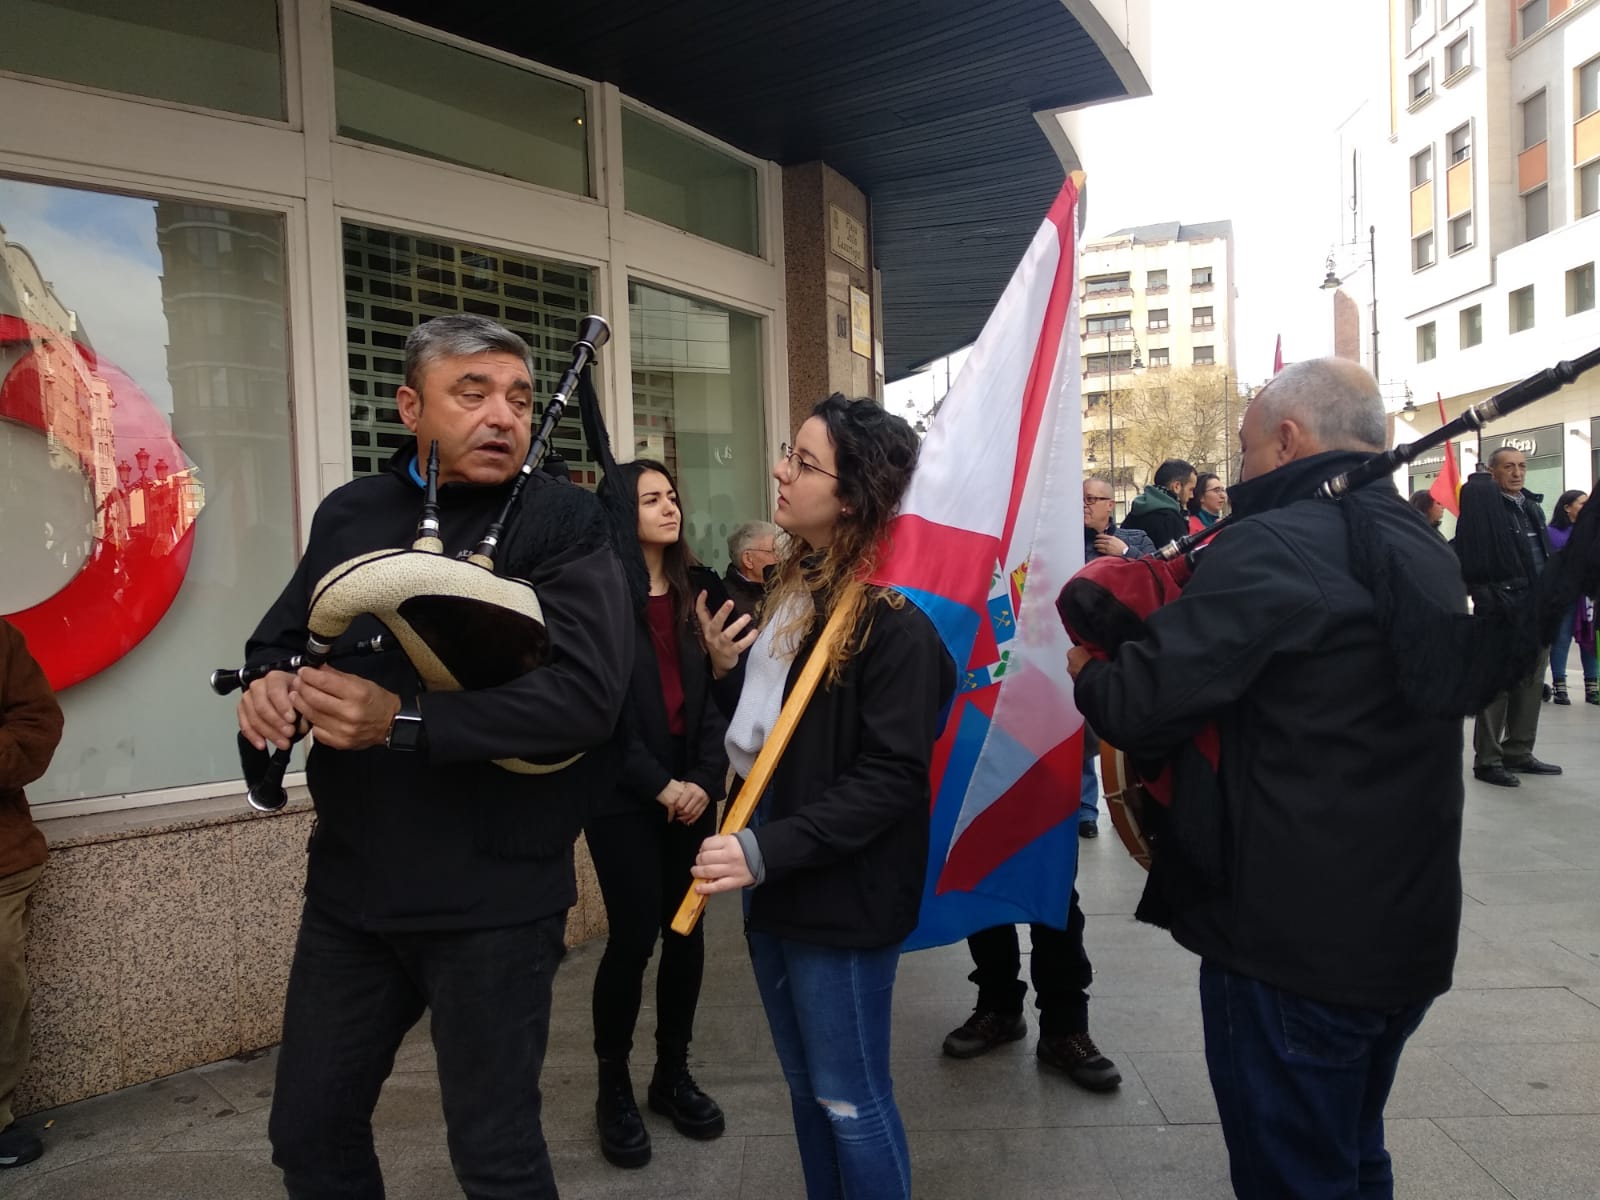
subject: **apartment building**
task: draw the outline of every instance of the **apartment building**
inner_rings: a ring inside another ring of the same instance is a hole
[[[1477,0],[1398,0],[1390,5],[1392,47],[1387,130],[1375,130],[1360,152],[1367,169],[1363,203],[1372,222],[1382,310],[1378,322],[1387,378],[1403,378],[1412,404],[1395,430],[1401,439],[1438,427],[1437,394],[1449,416],[1552,363],[1600,345],[1595,275],[1600,252],[1600,4],[1592,0],[1535,0],[1507,5]],[[1529,457],[1529,488],[1544,495],[1547,511],[1565,488],[1589,490],[1600,471],[1600,378],[1590,377],[1500,422],[1462,448],[1464,471],[1502,445],[1515,445]],[[1412,487],[1430,483],[1440,458],[1432,454],[1432,465],[1412,471]]]
[[[1084,422],[1087,471],[1114,474],[1119,505],[1144,486],[1144,469],[1120,455],[1116,395],[1133,387],[1136,378],[1158,372],[1195,367],[1215,369],[1230,377],[1237,364],[1233,224],[1226,220],[1198,224],[1162,223],[1122,229],[1084,244],[1081,257],[1081,317]]]

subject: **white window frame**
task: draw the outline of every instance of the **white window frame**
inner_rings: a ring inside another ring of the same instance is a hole
[[[757,166],[765,257],[752,256],[627,213],[622,201],[621,95],[613,85],[577,79],[473,43],[463,46],[590,89],[591,176],[597,195],[587,198],[336,136],[330,0],[282,0],[284,71],[292,122],[275,122],[0,73],[0,111],[29,113],[29,120],[11,123],[0,153],[0,173],[63,186],[83,186],[279,212],[285,216],[285,293],[289,307],[289,376],[293,400],[293,488],[298,546],[303,548],[317,503],[351,477],[341,224],[347,220],[443,238],[478,242],[591,268],[593,303],[612,325],[612,338],[600,351],[597,384],[614,445],[633,445],[628,284],[630,278],[703,299],[761,319],[765,438],[769,455],[790,433],[781,167],[743,154],[640,105],[642,111]],[[242,784],[234,779],[37,805],[36,817],[51,818],[241,795]],[[446,41],[450,36],[341,0],[338,7]]]

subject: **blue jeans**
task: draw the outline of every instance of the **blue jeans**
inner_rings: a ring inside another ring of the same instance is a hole
[[[894,1100],[890,1072],[891,999],[901,946],[872,950],[855,950],[804,944],[751,930],[747,935],[752,964],[775,1045],[788,1086],[808,1200],[908,1200],[911,1194],[909,1149],[904,1128]]]
[[[1099,812],[1100,784],[1095,770],[1099,749],[1099,740],[1085,724],[1080,791],[1080,807],[1077,820],[1081,823],[1097,823]]]
[[[1550,669],[1552,682],[1565,683],[1570,648],[1574,638],[1578,607],[1584,603],[1581,601],[1566,613],[1557,629],[1550,656]],[[1586,682],[1600,678],[1600,658],[1595,649],[1584,650],[1580,644],[1580,660],[1583,677]]]
[[[1423,1019],[1428,1001],[1384,1011],[1321,1003],[1273,987],[1203,959],[1199,973],[1208,1068],[1229,1153],[1231,1179],[1238,1200],[1393,1200],[1393,1173],[1384,1143],[1383,1112],[1404,1044]]]
[[[557,1190],[541,1125],[539,1077],[547,1045],[554,973],[563,953],[564,912],[527,924],[494,929],[376,934],[352,928],[309,903],[305,904],[291,970],[269,1130],[274,1162],[283,1172],[288,1200],[382,1200],[385,1192],[370,1125],[373,1109],[405,1032],[429,1009],[450,1158],[462,1190],[470,1200],[555,1200]]]

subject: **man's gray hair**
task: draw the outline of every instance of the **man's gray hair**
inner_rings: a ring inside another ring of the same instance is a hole
[[[764,537],[777,537],[782,531],[778,525],[763,520],[751,520],[738,525],[728,536],[727,543],[730,563],[737,568],[742,555],[754,541]]]
[[[1097,473],[1085,476],[1084,483],[1093,482],[1102,483],[1115,492],[1115,487],[1109,475]]]
[[[406,338],[404,354],[404,384],[420,393],[420,376],[425,367],[437,359],[478,355],[486,353],[505,353],[521,359],[532,380],[533,368],[529,346],[520,336],[490,318],[469,314],[455,314],[436,317],[414,328]]]
[[[1282,420],[1292,420],[1325,450],[1381,450],[1387,448],[1387,429],[1381,393],[1373,376],[1357,364],[1337,357],[1301,361],[1287,366],[1251,401],[1263,429],[1274,429]]]

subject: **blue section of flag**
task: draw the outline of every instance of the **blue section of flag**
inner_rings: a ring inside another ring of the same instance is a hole
[[[996,642],[1003,643],[1012,639],[1016,632],[1016,621],[1009,595],[1001,595],[988,600],[988,613]]]
[[[965,938],[975,931],[995,926],[1039,922],[1065,930],[1077,863],[1078,840],[1074,821],[1069,820],[1045,836],[1030,843],[988,875],[980,891],[937,894],[938,870],[951,843],[961,807],[957,802],[933,807],[930,837],[933,854],[925,884],[918,925],[904,945],[906,951],[947,945]],[[964,708],[942,781],[941,794],[957,797],[965,795],[982,748],[991,731],[989,718],[980,708],[969,704]]]

